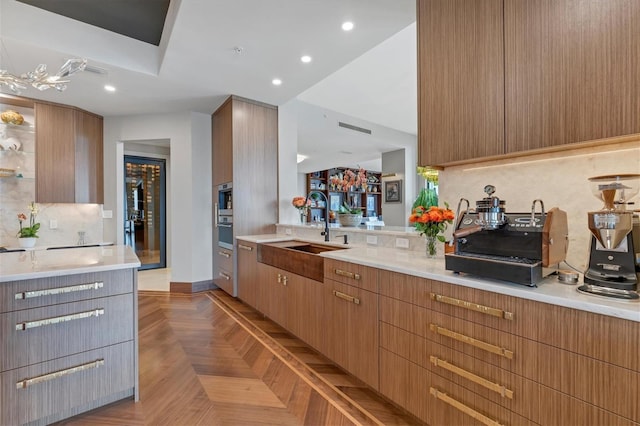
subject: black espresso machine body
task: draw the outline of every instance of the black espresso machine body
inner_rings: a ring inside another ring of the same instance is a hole
[[[454,253],[445,253],[445,268],[449,271],[470,273],[478,276],[506,281],[530,286],[534,286],[546,276],[554,272],[561,261],[565,260],[568,247],[568,229],[566,212],[554,207],[545,213],[541,200],[534,200],[531,213],[503,213],[498,223],[488,223],[484,214],[478,211],[458,212],[458,220],[454,234],[455,248]],[[539,202],[542,211],[534,213],[535,202]]]

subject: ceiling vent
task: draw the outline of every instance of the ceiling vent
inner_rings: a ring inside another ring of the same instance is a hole
[[[355,131],[371,135],[372,131],[371,130],[346,123],[342,122],[338,122],[338,126],[341,127]]]
[[[108,73],[107,69],[96,66],[89,64],[88,63],[85,67],[84,71],[92,73],[104,75],[108,74]]]

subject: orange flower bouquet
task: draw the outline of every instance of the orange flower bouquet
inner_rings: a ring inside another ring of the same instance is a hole
[[[304,223],[306,216],[311,205],[311,200],[303,196],[297,196],[292,199],[292,205],[299,211],[300,217],[300,223]]]
[[[441,233],[445,231],[448,225],[453,223],[454,215],[453,211],[449,209],[449,205],[445,203],[446,208],[440,208],[436,206],[426,207],[419,205],[414,208],[409,218],[410,223],[420,234],[427,236],[427,254],[431,257],[435,256],[436,252],[436,240],[445,242],[445,238]]]

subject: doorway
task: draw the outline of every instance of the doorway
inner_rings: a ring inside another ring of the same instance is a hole
[[[140,270],[166,268],[166,179],[165,174],[166,164],[165,159],[161,159],[124,155],[125,199],[124,242],[133,248],[141,263]]]

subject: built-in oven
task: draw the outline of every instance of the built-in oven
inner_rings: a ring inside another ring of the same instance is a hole
[[[233,220],[232,216],[219,215],[218,220],[218,246],[231,250],[233,250]]]
[[[218,199],[215,205],[215,225],[218,230],[218,246],[231,250],[233,250],[233,220],[232,197],[232,183],[227,183],[218,185]]]

